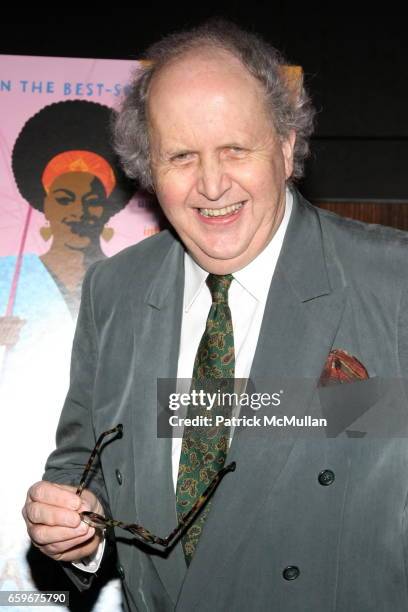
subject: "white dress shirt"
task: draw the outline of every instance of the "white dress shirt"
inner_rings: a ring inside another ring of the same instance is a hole
[[[286,203],[284,215],[279,227],[271,240],[262,252],[246,266],[233,274],[233,279],[228,294],[228,301],[231,312],[233,327],[235,355],[235,378],[248,378],[256,348],[270,285],[283,242],[293,205],[293,197],[289,189],[286,189]],[[186,251],[184,257],[185,271],[183,311],[177,379],[191,379],[196,352],[205,329],[207,317],[211,306],[211,293],[205,282],[208,275],[207,271],[200,267]],[[174,488],[176,489],[182,438],[175,436],[172,440],[172,471]]]
[[[235,378],[248,378],[256,348],[269,290],[293,207],[293,195],[287,187],[284,215],[278,229],[263,251],[245,267],[233,274],[233,279],[228,294],[228,301],[231,312],[233,327],[235,355]],[[191,379],[196,352],[206,326],[206,321],[211,305],[211,295],[205,281],[209,273],[196,263],[187,251],[184,258],[185,270],[183,311],[177,375],[177,379]],[[172,471],[174,490],[176,490],[182,438],[172,437]],[[89,572],[96,572],[102,558],[105,542],[102,541],[92,560],[86,565],[82,563],[73,563],[76,567]]]

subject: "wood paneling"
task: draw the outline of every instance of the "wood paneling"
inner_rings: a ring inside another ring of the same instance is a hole
[[[315,205],[321,208],[332,211],[343,216],[371,223],[376,223],[408,231],[408,202],[359,202],[343,201],[341,202],[314,202]]]

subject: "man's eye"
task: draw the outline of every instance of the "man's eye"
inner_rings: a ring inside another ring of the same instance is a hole
[[[192,156],[192,153],[186,152],[182,152],[184,153],[175,154],[177,155],[172,156],[171,160],[174,161],[184,161],[188,159]]]

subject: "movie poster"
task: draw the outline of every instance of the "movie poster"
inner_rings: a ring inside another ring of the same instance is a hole
[[[27,555],[30,545],[21,511],[28,486],[41,479],[46,458],[55,446],[55,430],[68,386],[70,354],[83,276],[92,263],[107,257],[159,231],[159,215],[153,199],[137,191],[118,165],[112,146],[109,124],[137,62],[111,60],[13,56],[0,57],[0,100],[2,121],[0,127],[0,401],[2,419],[0,457],[2,491],[0,507],[0,591],[39,589],[35,566]],[[120,610],[120,592],[118,583],[110,582],[91,607],[95,610]]]

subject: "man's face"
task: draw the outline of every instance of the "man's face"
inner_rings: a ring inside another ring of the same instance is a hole
[[[283,142],[278,136],[266,111],[263,89],[236,58],[225,52],[205,50],[199,54],[191,55],[168,66],[153,79],[149,92],[148,115],[153,180],[158,199],[166,216],[195,260],[205,269],[216,274],[235,272],[245,266],[263,250],[279,226],[284,210],[286,180],[292,172],[294,134]]]

